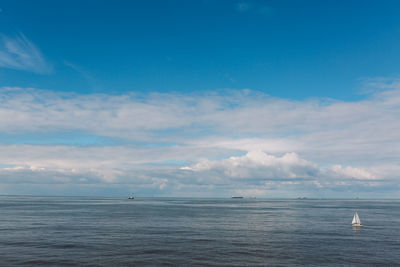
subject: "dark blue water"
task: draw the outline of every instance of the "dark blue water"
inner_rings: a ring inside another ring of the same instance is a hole
[[[379,265],[400,266],[400,200],[279,200],[245,199],[203,199],[139,198],[132,200],[113,198],[44,197],[0,197],[0,265],[5,266],[31,266],[36,265],[79,266],[188,265],[252,266],[373,266]],[[365,226],[360,230],[355,230],[350,226],[354,210],[358,211],[361,220]]]

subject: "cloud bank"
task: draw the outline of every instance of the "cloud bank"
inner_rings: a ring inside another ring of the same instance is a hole
[[[128,188],[145,195],[187,195],[215,196],[237,194],[265,196],[291,196],[299,194],[308,194],[312,196],[338,196],[371,195],[371,187],[376,196],[392,196],[399,192],[400,167],[398,160],[400,145],[400,88],[396,82],[389,83],[378,80],[374,85],[378,90],[361,100],[348,102],[329,99],[312,99],[301,101],[271,97],[265,94],[248,90],[229,90],[214,92],[185,94],[171,93],[152,93],[146,94],[128,93],[120,95],[100,94],[83,95],[27,88],[16,88],[4,87],[0,89],[0,193],[19,192],[17,184],[23,183],[38,186],[55,186],[73,191],[82,188],[82,192],[96,188],[98,194],[127,192]],[[61,139],[57,144],[50,143],[34,144],[32,136],[42,136],[55,135]],[[88,145],[81,141],[88,137],[112,140]],[[76,136],[76,144],[72,145],[68,137],[71,132]]]

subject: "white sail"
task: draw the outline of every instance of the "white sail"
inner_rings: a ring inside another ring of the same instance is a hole
[[[356,211],[353,217],[352,224],[362,225],[361,224],[361,222],[357,213]]]

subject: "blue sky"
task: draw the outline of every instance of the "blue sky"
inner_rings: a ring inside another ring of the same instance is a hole
[[[3,152],[0,156],[0,194],[40,194],[121,195],[133,192],[139,195],[178,196],[227,196],[234,194],[280,197],[294,197],[298,195],[340,197],[393,197],[399,193],[398,178],[399,128],[400,18],[400,3],[396,1],[204,1],[1,1],[0,6],[0,143]]]
[[[400,21],[397,16],[400,4],[396,1],[334,1],[83,1],[2,1],[0,27],[2,33],[12,37],[21,32],[39,48],[52,68],[51,75],[23,74],[14,70],[1,69],[1,78],[6,84],[20,86],[79,92],[168,91],[189,92],[195,90],[212,90],[220,88],[249,88],[272,95],[294,99],[312,97],[331,97],[349,100],[358,97],[356,93],[360,88],[360,79],[379,76],[396,75],[400,65],[400,54],[398,48],[400,41]]]

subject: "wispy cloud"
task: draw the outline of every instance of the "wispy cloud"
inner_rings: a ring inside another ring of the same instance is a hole
[[[252,5],[248,2],[239,2],[235,4],[235,7],[237,11],[244,12],[250,10],[251,6]]]
[[[272,12],[272,8],[266,4],[254,1],[239,1],[234,4],[236,11],[245,13],[246,12],[251,12],[266,15],[266,14],[270,14]]]
[[[86,70],[80,66],[78,66],[78,65],[66,60],[64,60],[63,63],[67,66],[81,75],[87,82],[92,88],[97,89],[101,88],[101,87],[98,82],[89,71]]]
[[[46,61],[38,47],[26,37],[23,33],[19,33],[17,36],[13,37],[6,36],[4,35],[0,35],[0,67],[8,68],[12,69],[29,71],[42,74],[46,74],[51,72],[52,68],[50,64]]]

